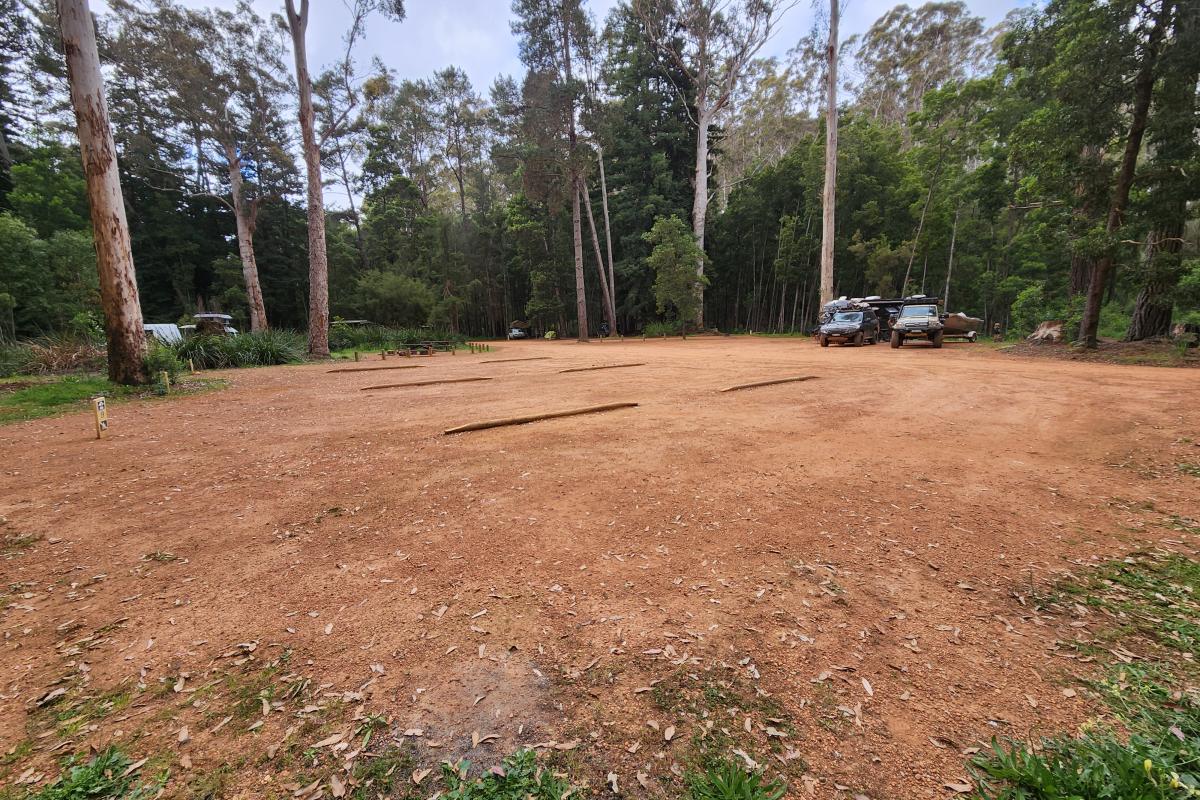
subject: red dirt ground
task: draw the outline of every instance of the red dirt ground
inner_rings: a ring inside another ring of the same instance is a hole
[[[1200,384],[1194,371],[1022,360],[968,345],[844,348],[785,339],[702,338],[664,341],[503,343],[487,354],[414,359],[423,369],[331,374],[326,364],[226,372],[228,390],[174,401],[113,406],[111,439],[92,441],[88,414],[0,427],[0,534],[41,538],[0,552],[0,753],[12,752],[0,782],[55,776],[62,755],[112,743],[173,769],[167,795],[198,798],[211,778],[218,797],[329,796],[330,761],[371,759],[387,736],[405,740],[422,766],[464,755],[485,769],[519,746],[537,745],[605,796],[608,771],[631,796],[674,796],[697,747],[732,748],[790,778],[790,797],[947,798],[967,777],[964,753],[997,735],[1020,738],[1074,728],[1096,711],[1062,689],[1088,669],[1063,642],[1096,634],[1102,623],[1039,616],[1029,599],[1067,572],[1147,546],[1190,547],[1169,518],[1200,517],[1200,482],[1176,465],[1200,463]],[[638,408],[449,436],[441,430],[468,421],[630,399]],[[334,745],[316,768],[301,751],[372,713],[390,721],[369,747]],[[362,392],[360,386],[473,375],[495,380]],[[816,380],[720,394],[719,387],[788,375],[816,375]],[[566,367],[634,362],[643,367],[559,374]],[[40,709],[36,702],[57,686],[68,694]],[[479,361],[536,356],[550,359],[488,364]]]

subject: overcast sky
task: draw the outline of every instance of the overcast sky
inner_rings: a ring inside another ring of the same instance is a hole
[[[427,77],[437,70],[453,64],[465,70],[478,91],[484,95],[494,78],[499,74],[521,75],[516,41],[510,29],[511,0],[406,0],[407,18],[399,25],[379,16],[370,20],[365,44],[358,49],[357,62],[364,71],[376,55],[403,78]],[[311,0],[309,35],[310,67],[315,74],[341,57],[342,39],[350,18],[344,0]],[[763,55],[783,56],[813,25],[816,13],[812,0],[801,0],[784,18],[775,36],[764,49]],[[842,38],[866,30],[874,20],[898,3],[894,0],[843,0]],[[972,12],[985,18],[989,25],[999,21],[1010,10],[1036,0],[965,0]],[[618,0],[584,0],[599,27]],[[253,0],[253,5],[263,17],[280,10],[284,0]],[[235,0],[181,0],[186,6],[235,6]],[[104,0],[92,0],[93,9],[101,13],[107,9]],[[909,0],[909,5],[919,5],[923,0]]]

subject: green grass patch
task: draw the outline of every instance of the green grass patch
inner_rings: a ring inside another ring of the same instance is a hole
[[[134,762],[117,748],[110,748],[81,764],[70,758],[64,765],[63,774],[53,783],[35,792],[25,793],[26,800],[91,800],[95,798],[119,798],[123,800],[136,800],[153,796],[163,784],[166,775],[150,783],[138,784],[139,770],[132,768]]]
[[[1058,589],[1040,604],[1048,612],[1069,616],[1076,603],[1113,621],[1096,635],[1087,652],[1107,656],[1110,645],[1133,648],[1141,658],[1135,663],[1109,665],[1102,678],[1085,684],[1104,711],[1077,734],[1044,737],[1035,748],[1012,740],[994,740],[990,749],[973,757],[970,768],[977,784],[977,796],[986,800],[1176,800],[1200,797],[1200,667],[1195,659],[1200,648],[1200,563],[1177,553],[1150,552],[1106,563]]]
[[[100,376],[68,376],[50,379],[38,377],[0,385],[0,425],[89,409],[90,399],[103,394],[110,403],[160,396],[162,391],[153,386],[126,386],[115,384]],[[225,382],[205,379],[192,379],[172,389],[171,396],[188,395],[223,387]],[[10,391],[3,391],[7,387],[20,386]]]
[[[691,800],[780,800],[786,793],[786,784],[777,779],[767,780],[762,773],[749,771],[729,760],[709,767],[706,771],[689,773],[687,777],[687,797]]]
[[[447,800],[562,800],[574,791],[571,783],[560,773],[540,768],[532,750],[520,750],[504,759],[499,770],[493,770],[478,778],[467,778],[471,762],[464,761],[454,764],[442,764],[442,779],[445,789],[441,796]],[[576,797],[585,797],[581,792]]]
[[[1177,469],[1182,473],[1196,477],[1200,477],[1200,464],[1188,463],[1177,463]]]

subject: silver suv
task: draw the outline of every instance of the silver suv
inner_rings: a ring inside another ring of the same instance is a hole
[[[925,338],[936,348],[942,347],[944,325],[936,303],[922,302],[912,302],[903,305],[896,319],[892,322],[890,344],[891,348],[898,348],[902,346],[906,338],[915,337]]]

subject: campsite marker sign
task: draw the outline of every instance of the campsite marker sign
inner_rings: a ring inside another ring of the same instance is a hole
[[[95,418],[96,432],[97,439],[103,439],[107,437],[108,427],[108,421],[106,403],[105,397],[99,396],[92,399]]]

